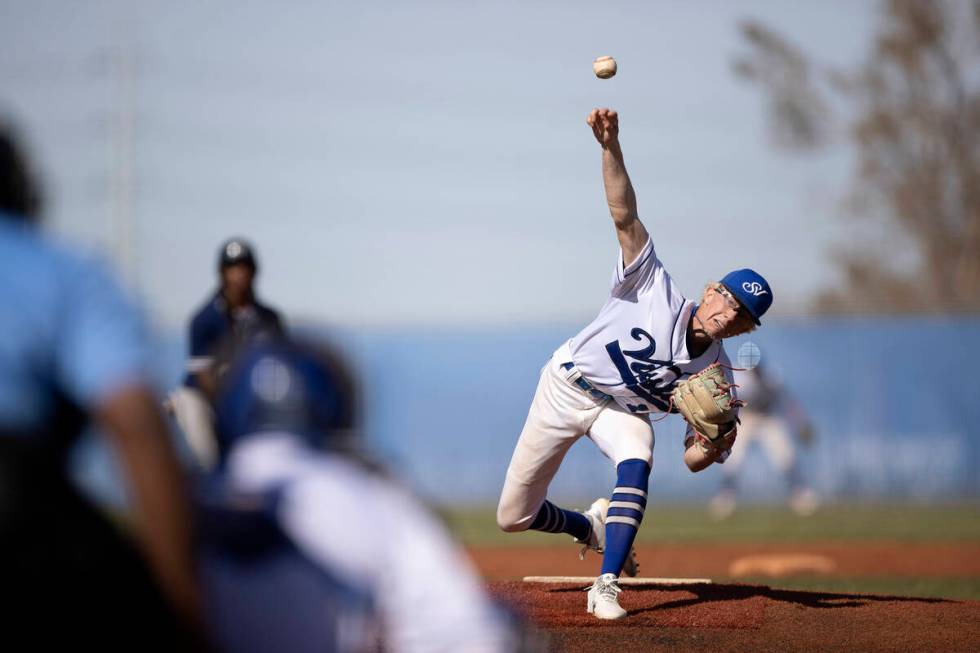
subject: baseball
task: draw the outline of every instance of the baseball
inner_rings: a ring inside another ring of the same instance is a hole
[[[615,60],[610,56],[599,56],[593,63],[593,69],[596,76],[602,79],[607,79],[613,77],[617,71],[617,65]]]

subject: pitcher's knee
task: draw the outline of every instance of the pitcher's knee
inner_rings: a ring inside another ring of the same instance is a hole
[[[522,516],[513,511],[505,509],[502,505],[497,509],[497,523],[500,529],[505,532],[519,532],[527,530],[531,523],[532,519],[522,518]]]

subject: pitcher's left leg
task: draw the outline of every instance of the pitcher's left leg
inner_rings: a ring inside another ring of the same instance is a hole
[[[646,417],[631,413],[614,403],[606,405],[590,428],[589,436],[606,456],[617,465],[617,483],[605,519],[605,548],[602,574],[610,573],[618,576],[622,573],[635,577],[638,567],[632,552],[632,545],[644,514],[647,497],[647,489],[655,440],[651,425]]]
[[[605,551],[603,559],[602,574],[610,573],[618,576],[623,569],[628,558],[645,511],[650,466],[645,460],[630,459],[620,463],[617,467],[617,484],[612,496],[605,522]]]

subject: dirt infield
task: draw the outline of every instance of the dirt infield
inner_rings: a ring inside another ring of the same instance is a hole
[[[832,542],[827,543],[761,544],[737,543],[713,544],[669,544],[640,546],[636,548],[642,576],[671,577],[709,577],[730,576],[737,562],[751,556],[793,554],[805,554],[827,558],[834,563],[833,576],[908,576],[935,577],[980,576],[980,542],[924,542],[920,543],[868,542]],[[471,549],[470,554],[485,577],[491,580],[514,580],[529,575],[588,575],[598,573],[600,557],[590,553],[584,562],[578,560],[573,545],[551,547],[500,547]]]
[[[655,585],[626,588],[621,599],[630,616],[623,622],[601,623],[586,613],[584,585],[529,585],[516,580],[525,575],[590,575],[598,572],[599,557],[591,554],[584,563],[567,547],[473,549],[471,555],[490,582],[490,590],[550,636],[553,651],[617,651],[623,653],[664,650],[673,652],[772,651],[796,652],[809,651],[913,651],[980,652],[980,601],[782,590],[724,580],[710,585]],[[751,556],[798,554],[832,560],[831,575],[854,576],[903,575],[925,577],[980,576],[980,548],[977,544],[935,543],[837,543],[792,545],[656,545],[639,548],[642,576],[677,577],[729,577],[734,564]]]
[[[823,651],[904,652],[914,651],[975,652],[980,648],[980,602],[777,590],[762,586],[730,584],[637,587],[623,592],[622,603],[630,615],[622,622],[599,622],[585,612],[585,592],[578,586],[536,586],[514,581],[491,583],[491,591],[549,634],[551,650],[573,652],[615,651],[622,653],[657,651],[712,653],[758,651],[777,651],[788,653]]]

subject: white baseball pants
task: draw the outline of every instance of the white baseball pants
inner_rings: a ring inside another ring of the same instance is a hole
[[[596,400],[573,382],[580,374],[575,367],[566,371],[561,365],[572,360],[567,343],[558,349],[542,370],[537,388],[525,425],[517,443],[506,477],[497,512],[499,527],[508,532],[524,531],[529,527],[546,499],[548,487],[570,447],[583,435],[587,435],[615,465],[629,459],[639,459],[651,464],[655,440],[651,425],[646,415],[634,415],[611,400]]]
[[[726,476],[731,477],[736,475],[753,443],[757,443],[761,445],[769,459],[779,472],[785,475],[789,473],[795,462],[794,446],[788,421],[781,416],[757,412],[745,407],[740,412],[737,446],[733,447],[731,455],[722,470]]]

